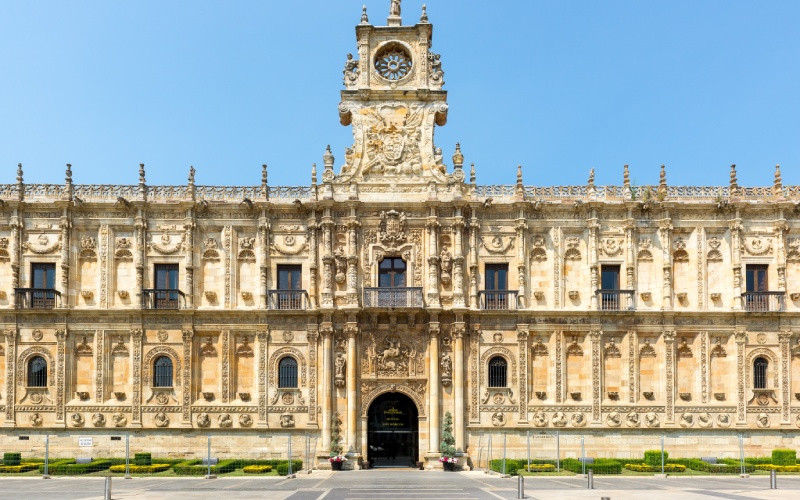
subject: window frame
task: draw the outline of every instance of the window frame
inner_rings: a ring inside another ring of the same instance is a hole
[[[386,256],[378,262],[378,284],[379,288],[406,288],[408,280],[407,281],[408,264],[401,256]],[[389,268],[384,268],[382,264],[388,260],[389,262]],[[384,286],[383,279],[384,277],[388,278],[389,284]],[[402,283],[398,284],[397,279],[398,277],[402,277]],[[398,263],[402,263],[402,267],[397,266]]]
[[[278,360],[277,367],[278,389],[299,389],[299,361],[293,356],[287,355],[282,357]],[[293,373],[284,373],[284,370],[290,370],[293,369]]]
[[[56,265],[52,262],[31,262],[31,288],[49,290],[55,290],[56,272]],[[37,276],[44,272],[44,282],[43,286],[37,286]]]
[[[490,358],[487,364],[487,386],[490,388],[508,388],[508,361],[504,356],[496,355]]]
[[[745,275],[745,284],[746,292],[751,292],[756,293],[769,291],[769,264],[746,264]]]
[[[302,264],[278,264],[276,267],[276,280],[277,290],[297,291],[303,289],[303,281]],[[286,286],[282,286],[283,284],[282,273],[286,273]]]
[[[35,355],[28,359],[26,365],[27,371],[26,387],[33,388],[46,388],[48,385],[48,363],[44,356],[40,355]],[[33,364],[41,359],[41,364],[39,370],[35,374]]]
[[[621,264],[602,264],[601,269],[600,290],[621,290],[621,285],[620,281],[621,277]],[[606,283],[605,276],[609,276],[611,275],[615,275],[615,282],[614,287],[608,289],[605,285]]]
[[[484,263],[484,290],[497,292],[508,291],[509,265],[508,263]],[[502,280],[497,278],[502,275]],[[493,278],[490,285],[490,277]],[[501,280],[505,283],[500,283]]]
[[[769,360],[763,356],[757,356],[753,361],[752,370],[753,368],[753,389],[768,389],[768,376]]]
[[[175,364],[170,356],[163,354],[154,358],[152,364],[153,371],[152,388],[170,388],[174,387],[174,368]],[[164,374],[165,366],[159,366],[159,361],[165,360],[169,363],[168,365],[169,369],[168,376]],[[164,384],[164,378],[168,379],[169,384]]]

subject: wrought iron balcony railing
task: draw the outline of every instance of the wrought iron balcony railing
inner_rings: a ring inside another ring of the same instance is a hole
[[[745,310],[749,312],[781,312],[785,311],[786,293],[781,291],[770,291],[766,292],[748,292],[742,293],[742,296]]]
[[[376,288],[364,288],[364,307],[375,308],[406,308],[423,307],[423,291],[421,287],[380,287]]]
[[[599,309],[603,311],[633,311],[635,308],[635,290],[596,290],[598,301]]]
[[[308,295],[306,290],[268,290],[268,309],[273,310],[305,310],[308,306]]]
[[[142,289],[141,304],[142,309],[176,310],[184,308],[186,305],[185,295],[181,290],[175,289]]]
[[[61,305],[61,293],[54,289],[30,288],[14,288],[17,309],[52,309]]]
[[[485,310],[516,310],[518,307],[518,290],[485,290],[478,293],[479,308]]]

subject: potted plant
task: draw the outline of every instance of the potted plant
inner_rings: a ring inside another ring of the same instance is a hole
[[[331,439],[330,456],[329,460],[333,471],[341,471],[343,464],[346,460],[346,457],[342,454],[341,435],[341,421],[337,412],[333,417],[332,422],[332,430]]]
[[[455,456],[456,452],[455,441],[453,434],[453,427],[452,416],[450,412],[446,412],[444,419],[442,433],[442,441],[440,445],[440,450],[441,456],[439,460],[443,465],[445,471],[454,471],[458,460]]]

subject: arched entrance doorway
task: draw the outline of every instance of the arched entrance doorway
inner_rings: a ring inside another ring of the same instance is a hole
[[[368,432],[367,437],[368,460],[376,467],[413,467],[418,459],[419,436],[418,427],[418,413],[415,403],[408,397],[401,393],[386,393],[379,396],[373,401],[368,410],[367,421]]]

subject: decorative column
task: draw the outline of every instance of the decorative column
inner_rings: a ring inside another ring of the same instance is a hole
[[[465,307],[463,281],[463,266],[464,262],[463,247],[463,229],[465,225],[464,218],[462,214],[461,208],[456,208],[456,214],[453,226],[454,231],[453,240],[453,307]]]
[[[141,375],[142,363],[142,347],[143,333],[141,329],[133,329],[130,331],[131,355],[132,391],[131,404],[132,414],[131,423],[131,427],[138,428],[142,427],[141,419],[142,385]]]
[[[630,308],[635,308],[636,300],[636,291],[635,268],[636,264],[635,262],[636,256],[635,249],[635,220],[633,217],[632,208],[629,207],[627,211],[627,218],[625,222],[625,229],[626,281],[626,288],[630,290],[634,290],[633,296],[629,297],[626,305]]]
[[[184,222],[184,246],[183,248],[185,253],[184,257],[185,277],[185,291],[187,303],[187,308],[194,308],[194,285],[193,281],[194,261],[194,234],[196,226],[192,209],[188,209],[186,218]]]
[[[230,401],[231,385],[230,369],[231,363],[231,343],[232,338],[230,330],[226,329],[220,332],[221,342],[220,356],[221,366],[221,403],[225,404]],[[235,352],[235,339],[233,342],[234,350]]]
[[[69,240],[71,223],[70,219],[69,208],[65,206],[59,224],[61,232],[61,249],[60,253],[61,281],[61,287],[63,291],[60,307],[66,308],[70,306],[70,291],[69,272],[70,266],[69,251],[70,247]]]
[[[16,349],[16,341],[17,333],[16,329],[5,330],[6,375],[5,376],[6,389],[5,394],[6,398],[5,407],[5,416],[4,427],[13,427],[16,425],[15,416],[15,409],[16,397],[15,390],[16,386],[15,373],[16,360],[17,356]]]
[[[456,322],[453,326],[454,348],[453,347],[454,357],[453,388],[455,405],[454,410],[454,423],[455,445],[457,450],[462,451],[466,449],[465,434],[465,422],[466,416],[464,402],[464,388],[465,384],[464,369],[464,345],[463,341],[466,328],[464,322]]]
[[[702,310],[706,309],[705,292],[707,279],[706,278],[705,272],[707,268],[705,248],[705,243],[706,239],[705,228],[701,227],[696,227],[695,232],[697,239],[696,245],[697,255],[697,277],[698,289],[697,287],[698,298],[697,309]]]
[[[332,232],[334,224],[329,208],[325,208],[321,223],[322,231],[322,252],[323,270],[322,283],[321,308],[333,308],[333,271],[334,259],[332,251]]]
[[[709,376],[708,371],[709,357],[708,350],[709,336],[707,331],[701,331],[699,334],[701,345],[700,367],[701,379],[701,400],[704,405],[708,403]]]
[[[639,357],[638,354],[638,335],[636,330],[628,331],[627,339],[628,341],[628,363],[629,403],[635,404],[637,400],[638,388],[637,390],[638,380],[637,373],[639,373],[638,364]]]
[[[95,400],[98,404],[102,404],[105,400],[105,385],[106,361],[105,342],[106,334],[104,330],[96,330],[94,338],[95,342]]]
[[[354,321],[355,317],[350,319],[345,326],[344,330],[347,337],[347,369],[346,373],[347,381],[347,439],[349,454],[357,454],[357,402],[358,392],[357,382],[357,347],[358,323]]]
[[[600,225],[597,215],[597,208],[591,208],[591,216],[588,221],[589,239],[588,256],[590,268],[590,310],[597,310],[600,308],[598,302],[598,297],[595,291],[600,288],[599,283],[598,245]]]
[[[145,240],[146,224],[143,215],[143,210],[139,207],[134,224],[135,232],[136,250],[134,254],[134,265],[136,269],[136,294],[139,298],[140,305],[143,305],[142,289],[144,288],[144,273],[145,245]]]
[[[333,327],[331,321],[326,321],[321,324],[320,332],[322,336],[323,343],[322,364],[322,375],[323,381],[322,392],[322,451],[325,455],[330,451],[331,437],[332,409],[332,380],[331,373],[332,345]]]
[[[348,252],[347,261],[348,265],[347,278],[347,304],[350,306],[358,306],[357,279],[358,250],[357,241],[357,229],[360,225],[355,213],[355,208],[353,208],[351,218],[347,223],[348,229]]]
[[[61,424],[65,424],[65,402],[66,380],[66,333],[66,329],[58,329],[56,332],[57,348],[56,371],[56,423]]]
[[[517,246],[517,260],[518,282],[518,294],[519,308],[524,309],[528,307],[526,280],[527,274],[526,239],[525,237],[526,233],[527,225],[525,214],[524,206],[520,206],[519,211],[519,216],[515,223]]]
[[[529,347],[528,343],[529,333],[529,324],[517,324],[517,331],[519,358],[519,392],[518,396],[519,404],[519,424],[527,424],[528,417],[527,406],[529,400],[528,391],[529,368],[528,363],[528,359]]]
[[[780,346],[780,378],[781,400],[781,424],[790,424],[791,382],[791,355],[790,344],[792,336],[791,328],[783,327],[778,335]]]
[[[478,293],[478,256],[477,258],[479,224],[477,219],[476,208],[473,206],[469,227],[469,254],[470,302],[471,309],[477,309],[478,305],[477,299]]]
[[[478,398],[480,383],[478,365],[479,361],[478,358],[481,335],[481,331],[480,324],[472,323],[470,326],[469,351],[469,358],[470,372],[469,376],[470,392],[470,402],[469,407],[470,423],[479,424],[479,396]]]
[[[665,381],[665,393],[666,397],[665,414],[666,423],[670,424],[674,423],[674,411],[675,383],[674,374],[675,370],[674,361],[674,352],[675,330],[671,329],[665,329],[663,333],[665,352],[665,368],[666,372]]]
[[[312,211],[310,216],[308,225],[309,241],[309,292],[310,306],[313,310],[318,308],[318,284],[317,280],[318,276],[318,257],[317,230],[319,226],[316,223],[316,211]]]
[[[20,288],[19,276],[21,241],[23,223],[21,215],[24,211],[18,207],[14,207],[10,223],[12,232],[11,245],[10,260],[12,275],[11,284],[11,288]],[[12,308],[16,307],[16,293],[11,293],[11,297],[10,304]]]
[[[193,338],[194,332],[190,328],[182,332],[183,347],[182,382],[182,427],[191,427],[191,416],[192,382],[191,376],[192,370],[192,350]]]
[[[260,276],[261,304],[262,309],[267,309],[268,305],[268,292],[269,260],[269,224],[266,210],[262,210],[259,220],[258,230],[259,238],[259,245],[261,256]],[[264,190],[266,193],[266,186]]]
[[[671,250],[672,246],[672,232],[673,226],[668,214],[666,214],[664,219],[659,220],[659,235],[662,248],[662,257],[663,265],[662,269],[663,275],[663,291],[662,306],[664,310],[671,310],[673,309],[672,258],[672,254]]]
[[[735,219],[729,223],[731,238],[731,256],[733,276],[733,293],[734,297],[733,310],[743,310],[742,295],[742,274],[741,251],[741,241],[742,221],[740,217],[739,209],[737,207]]]
[[[564,335],[562,330],[555,333],[555,373],[556,377],[555,398],[555,403],[562,403],[564,396],[564,385],[563,381],[564,371],[564,357],[563,353]]]
[[[440,385],[439,368],[439,342],[440,326],[437,314],[431,314],[431,321],[429,325],[429,360],[430,364],[429,385],[429,454],[438,456],[439,448],[439,402],[440,394],[439,389]]]
[[[745,354],[745,349],[747,341],[747,332],[744,326],[737,326],[735,333],[735,339],[737,350],[737,426],[746,426],[746,404],[745,383],[747,370]]]
[[[317,365],[317,357],[319,333],[317,323],[308,323],[306,327],[308,347],[308,412],[308,427],[317,427],[317,414],[318,409],[317,400],[317,376],[318,370]]]
[[[600,325],[594,325],[590,332],[591,344],[592,399],[592,417],[593,423],[599,424],[601,420],[602,384],[601,370],[602,362],[602,349],[601,342],[603,332],[599,329]]]
[[[258,396],[259,418],[258,427],[268,427],[267,412],[267,394],[266,390],[267,382],[267,346],[269,335],[269,328],[257,332],[258,348]]]
[[[554,308],[558,309],[560,306],[564,288],[562,280],[562,254],[563,256],[561,245],[562,235],[562,231],[560,227],[554,227],[552,231],[553,248],[554,252],[553,265],[553,286]]]
[[[787,288],[786,271],[787,261],[785,247],[785,235],[788,230],[788,225],[783,215],[783,210],[779,210],[779,219],[775,221],[773,228],[776,240],[777,266],[777,273],[778,277],[777,290],[785,292]]]
[[[440,307],[439,288],[438,290],[439,270],[438,233],[439,224],[435,208],[431,206],[429,216],[426,222],[426,228],[428,232],[428,279],[427,306],[436,308]]]

